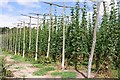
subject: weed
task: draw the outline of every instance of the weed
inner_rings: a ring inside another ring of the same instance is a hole
[[[33,64],[34,67],[41,68],[46,67],[44,65],[40,64]]]
[[[24,69],[24,67],[20,67],[19,66],[15,67],[15,69]]]
[[[76,72],[54,72],[50,74],[53,76],[61,76],[63,78],[76,78]]]
[[[55,67],[46,67],[44,68],[39,70],[35,72],[33,72],[33,76],[34,75],[42,76],[45,75],[50,71],[56,70],[53,68]]]

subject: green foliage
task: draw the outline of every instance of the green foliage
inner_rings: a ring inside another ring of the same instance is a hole
[[[42,64],[33,64],[34,67],[40,68],[44,68],[45,66]]]
[[[112,73],[113,77],[118,78],[118,74],[119,76],[118,70],[112,70]]]
[[[50,74],[53,76],[61,76],[63,78],[76,78],[77,74],[76,76],[76,72],[54,72]]]
[[[61,62],[62,54],[62,48],[63,42],[62,44],[63,36],[63,21],[63,17],[58,17],[55,13],[55,17],[53,17],[52,21],[50,47],[50,55],[48,59],[45,57],[47,53],[48,43],[48,29],[50,25],[49,20],[45,20],[42,22],[44,23],[39,25],[39,30],[38,49],[38,60],[34,61],[36,46],[36,27],[32,28],[31,43],[31,48],[29,51],[29,32],[30,32],[28,27],[25,27],[25,34],[26,32],[25,39],[25,58],[22,58],[23,48],[23,38],[24,30],[22,26],[21,31],[21,36],[20,33],[20,28],[18,28],[18,37],[16,37],[17,32],[17,28],[15,27],[11,29],[7,28],[7,27],[3,29],[3,33],[2,44],[3,44],[2,48],[7,51],[5,54],[9,54],[9,50],[15,53],[15,45],[17,45],[17,52],[18,54],[19,42],[20,42],[20,56],[13,56],[13,60],[14,59],[18,61],[28,61],[34,64],[35,67],[41,68],[45,67],[41,64],[47,64],[52,63]],[[85,1],[82,6],[83,7],[79,6],[79,2],[76,2],[75,8],[71,8],[71,12],[69,21],[65,18],[66,22],[65,27],[65,65],[71,66],[71,65],[77,68],[78,64],[81,66],[87,66],[88,64],[88,56],[89,58],[88,52],[90,55],[93,39],[93,32],[95,24],[97,10],[96,7],[97,7],[95,1],[93,4],[93,14],[91,14],[87,15],[88,9]],[[120,30],[119,28],[120,20],[117,9],[115,6],[115,4],[114,0],[111,0],[111,4],[109,5],[111,8],[110,13],[107,8],[106,2],[103,2],[104,13],[103,14],[102,19],[99,19],[99,26],[97,32],[97,40],[96,44],[94,60],[93,59],[93,64],[96,68],[96,70],[97,70],[105,59],[106,64],[111,64],[108,66],[112,66],[113,69],[117,69],[119,65],[120,60],[119,62],[120,50]],[[7,35],[11,32],[12,30],[12,35]],[[16,39],[20,39],[21,40],[16,41]],[[45,15],[43,19],[46,19]],[[12,48],[8,47],[12,45]],[[102,68],[105,68],[105,64],[104,67]]]
[[[42,76],[47,74],[49,70],[50,71],[56,70],[54,68],[54,67],[46,67],[44,68],[39,70],[35,72],[32,73],[35,75]]]
[[[11,71],[9,70],[7,70],[8,65],[7,67],[6,65],[6,61],[5,57],[7,56],[1,55],[0,56],[0,80],[2,78],[9,77],[13,77],[13,75]]]
[[[17,55],[13,55],[12,58],[13,59],[16,61],[25,62],[26,61],[25,58],[21,57],[23,56]]]
[[[66,43],[67,41],[66,46],[66,55],[65,55],[68,60],[68,63],[69,65],[72,58],[73,47],[72,44],[72,40],[74,36],[73,37],[74,25],[74,9],[72,7],[71,12],[71,16],[72,20],[70,21],[73,23],[69,23],[68,26],[65,27],[68,27],[66,33]]]
[[[87,54],[87,50],[88,52],[87,47],[87,22],[86,15],[87,17],[86,6],[86,2],[84,2],[84,6],[82,10],[82,16],[81,29],[80,27],[82,40],[81,42],[82,46],[81,48],[82,48],[81,52],[85,54]]]
[[[17,67],[14,68],[16,69],[20,69],[18,70],[23,69],[25,68],[21,66],[22,67],[17,66]]]
[[[107,30],[109,29],[108,24],[108,17],[106,7],[105,2],[103,2],[104,8],[104,14],[102,18],[101,27],[100,26],[99,31],[97,37],[98,37],[97,40],[96,55],[96,68],[98,69],[101,62],[102,61],[104,60],[107,56],[108,54],[107,50],[108,44],[107,33],[108,35],[107,31],[108,32]],[[101,59],[102,60],[98,60],[102,57],[104,57],[103,60]],[[100,55],[100,53],[101,53],[101,54]]]

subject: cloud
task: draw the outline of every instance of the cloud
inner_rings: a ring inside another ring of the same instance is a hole
[[[5,8],[12,10],[12,7],[9,5],[7,4],[10,2],[15,2],[26,7],[30,7],[31,9],[31,7],[36,8],[40,8],[39,2],[41,1],[37,0],[0,0],[0,7]]]
[[[1,11],[3,9],[7,9],[9,11],[13,11],[13,7],[7,3],[9,3],[9,0],[2,0],[0,1],[0,5]]]
[[[106,2],[106,8],[108,12],[112,9],[111,8],[110,4],[111,0],[102,0]],[[101,17],[104,13],[104,10],[103,3],[101,3],[100,8],[100,15]],[[115,1],[115,7],[117,4],[117,0],[113,0]]]
[[[6,15],[7,14],[3,15],[5,14],[0,14],[0,26],[3,27],[7,27],[5,26],[9,27],[7,26],[12,27],[12,24],[17,22],[17,19],[21,17],[18,16]]]
[[[16,0],[17,3],[24,6],[28,8],[32,8],[30,7],[35,8],[40,8],[39,1],[40,0]]]
[[[10,5],[3,5],[5,6],[0,6],[1,10],[7,9],[9,11],[14,11],[14,7],[13,7]]]
[[[3,15],[5,14],[0,14],[0,27],[11,27],[16,26],[12,24],[14,23],[18,23],[19,21],[17,20],[22,20],[28,22],[29,22],[29,19],[25,17],[21,16],[15,16],[7,14]],[[35,22],[35,21],[34,20],[34,22]]]
[[[29,22],[29,18],[21,16],[22,15],[16,16],[8,14],[1,14],[1,11],[0,13],[0,27],[4,26],[2,27],[7,26],[11,26],[13,22],[14,23],[18,22],[18,20],[24,20],[28,22]],[[42,0],[1,0],[0,4],[0,8],[1,7],[5,9],[11,10],[15,9],[11,6],[7,4],[10,2],[13,1],[15,2],[16,1],[18,3],[27,7],[27,6],[30,7],[28,6],[36,7],[40,7],[39,4],[35,5],[37,4],[35,3],[40,3],[38,2]],[[27,14],[28,12],[32,12],[31,9],[23,8],[25,9],[23,9],[20,11],[16,11],[16,15],[18,12],[19,14],[22,13]],[[104,11],[103,12],[104,8],[103,10],[103,5],[101,2],[100,11],[100,16],[102,16]],[[107,2],[108,8],[106,8],[110,10],[110,5],[109,7],[110,3],[111,0],[106,0]],[[32,19],[32,22],[34,23],[38,22],[34,19]],[[90,12],[92,14],[94,12],[90,11],[86,14],[88,15]],[[116,2],[116,0],[115,0],[115,4]],[[54,1],[56,0],[52,0]],[[60,0],[62,1],[64,0]],[[92,16],[91,17],[92,19]],[[87,18],[88,20],[88,17]]]
[[[13,28],[11,27],[16,27],[15,23],[19,23],[20,21],[19,20],[25,21],[25,22],[29,23],[29,18],[24,16],[19,15],[21,16],[15,16],[7,14],[0,14],[0,27],[8,27]],[[37,23],[37,19],[33,19],[32,17],[32,23],[36,24]],[[28,26],[27,23],[26,26]],[[41,16],[40,17],[41,19]],[[34,24],[34,26],[35,26],[35,25]],[[32,27],[33,27],[33,26],[32,25]]]
[[[2,6],[8,3],[10,1],[8,0],[1,0],[0,2],[0,6]]]

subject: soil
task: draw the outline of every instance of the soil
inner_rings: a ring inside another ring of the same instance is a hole
[[[52,71],[48,72],[46,75],[42,76],[37,76],[33,75],[33,71],[34,72],[38,70],[40,70],[40,69],[33,66],[32,64],[23,62],[19,62],[12,59],[11,60],[11,55],[7,55],[6,58],[6,62],[7,64],[5,65],[9,65],[8,70],[10,70],[13,74],[15,78],[60,78],[60,76],[56,77],[51,76],[51,72],[54,72]],[[71,70],[64,70],[67,71],[72,71],[77,73],[77,78],[86,78],[87,75],[86,72],[83,71],[79,72],[81,71]],[[93,73],[92,76],[93,78]]]

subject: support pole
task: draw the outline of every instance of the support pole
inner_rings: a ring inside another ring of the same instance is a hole
[[[46,58],[50,57],[49,56],[50,48],[50,34],[51,36],[50,32],[51,34],[52,22],[52,4],[50,4],[50,23],[49,30],[48,43],[47,55]],[[52,1],[49,2],[52,3]]]
[[[64,70],[65,57],[65,24],[64,20],[65,14],[65,0],[64,1],[63,5],[64,3],[63,10],[63,15],[62,13],[63,17],[63,42],[62,55],[62,70]]]
[[[93,37],[93,41],[91,50],[91,54],[89,56],[88,71],[88,73],[87,77],[90,78],[91,76],[91,70],[93,57],[96,43],[96,35],[97,31],[98,21],[99,14],[100,4],[102,2],[97,2],[97,12],[95,25],[94,30]]]
[[[17,40],[18,36],[18,29],[19,25],[18,23],[16,30],[16,37],[15,41],[16,39],[15,44],[15,56],[17,53],[17,46],[18,38]]]
[[[25,55],[25,22],[23,20],[23,27],[24,31],[23,42],[23,59]]]
[[[35,56],[35,60],[37,60],[38,52],[38,39],[39,27],[39,15],[37,14],[38,19],[37,20],[37,28],[36,41],[36,51]]]
[[[20,45],[21,47],[21,30],[22,22],[20,26],[19,37],[19,42],[18,51],[19,55],[18,53],[19,56],[21,49]]]
[[[29,28],[29,51],[31,48],[31,17],[30,15],[30,19]]]

